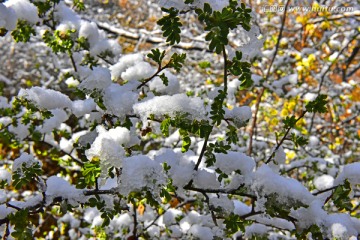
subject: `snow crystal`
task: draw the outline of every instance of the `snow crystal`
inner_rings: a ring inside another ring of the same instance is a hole
[[[70,223],[71,228],[78,228],[80,225],[80,220],[76,219],[73,215],[72,213],[66,213],[65,215],[58,219],[58,223],[61,222]]]
[[[43,197],[42,194],[36,194],[38,195],[30,196],[25,202],[19,201],[13,201],[9,202],[10,204],[19,208],[29,208],[35,206],[39,204],[43,201]]]
[[[97,26],[95,22],[92,22],[82,21],[81,24],[79,31],[79,37],[85,37],[88,41],[90,45],[91,48],[93,46],[98,42],[99,38],[99,31]]]
[[[305,101],[314,101],[316,99],[317,95],[318,94],[308,92],[308,93],[305,94],[303,98]]]
[[[50,109],[63,108],[70,108],[72,105],[72,103],[68,96],[65,95],[57,91],[50,89],[46,89],[39,87],[33,87],[29,89],[22,89],[20,90],[18,95],[19,97],[23,97],[35,103],[38,107],[43,108],[50,110]]]
[[[157,151],[156,150],[156,154],[154,158],[157,162],[161,164],[165,162],[171,167],[169,171],[170,176],[173,181],[173,185],[178,187],[181,188],[185,186],[191,179],[193,175],[194,170],[193,170],[195,165],[193,161],[183,155],[179,153],[175,153],[172,149],[167,149],[163,148]]]
[[[58,128],[60,127],[61,123],[65,122],[68,118],[68,116],[66,112],[62,109],[54,109],[50,112],[54,115],[48,119],[45,119],[45,120],[42,126],[38,126],[37,129],[40,133],[48,133],[52,131],[53,129]]]
[[[251,207],[242,202],[241,202],[238,200],[233,200],[235,209],[234,208],[234,213],[241,216],[249,213],[250,211],[251,213]]]
[[[198,97],[192,98],[189,97],[185,94],[178,94],[171,96],[158,96],[148,100],[135,104],[133,108],[135,113],[141,116],[144,123],[146,120],[152,113],[156,117],[161,117],[164,115],[169,115],[170,117],[174,117],[179,114],[184,114],[188,113],[190,119],[203,119],[205,116],[205,109],[203,105],[203,101]]]
[[[164,95],[167,94],[167,95],[171,95],[175,94],[179,92],[180,85],[178,80],[177,77],[170,72],[166,70],[164,70],[164,73],[168,80],[168,85],[166,86],[163,82],[160,77],[156,77],[150,81],[149,87],[150,89],[151,90]]]
[[[326,219],[327,215],[327,213],[322,209],[323,205],[322,201],[318,200],[314,200],[307,208],[301,207],[299,209],[295,210],[291,210],[291,216],[296,218],[298,221],[297,228],[301,229],[305,229],[309,227],[314,224],[320,226],[324,224],[324,219]]]
[[[181,238],[182,234],[182,232],[179,226],[175,225],[173,225],[168,228],[169,229],[171,233],[171,237],[176,239]]]
[[[145,188],[154,194],[154,197],[159,197],[160,193],[160,189],[157,187],[166,183],[164,176],[162,173],[162,169],[161,165],[156,162],[152,160],[148,157],[143,155],[139,155],[126,158],[123,161],[123,168],[121,177],[120,192],[121,194],[126,196],[130,193],[134,191],[135,192],[141,191]]]
[[[34,165],[38,163],[41,167],[42,164],[39,161],[34,159],[34,156],[27,153],[22,153],[20,157],[14,160],[13,164],[12,169],[13,172],[17,171],[20,167],[21,168],[24,163],[27,168],[29,168]]]
[[[317,177],[315,178],[314,183],[315,187],[319,190],[322,190],[327,189],[332,187],[334,183],[334,178],[332,176],[328,175],[323,175],[319,177]]]
[[[100,91],[111,85],[112,81],[111,80],[111,75],[109,69],[102,67],[95,67],[89,72],[84,73],[87,75],[81,77],[85,78],[84,79],[79,85],[80,90],[81,89],[92,90],[100,90]]]
[[[203,188],[206,189],[210,187],[216,189],[220,187],[220,183],[217,180],[216,174],[213,172],[209,172],[209,171],[205,169],[201,169],[199,170],[198,170],[194,178],[194,185],[199,188]]]
[[[1,205],[0,206],[0,219],[4,219],[10,214],[16,211],[16,210],[12,208],[9,208],[5,205],[7,204],[3,204]]]
[[[11,108],[11,106],[8,102],[8,99],[6,97],[0,96],[0,109],[9,108]]]
[[[251,108],[247,106],[243,106],[241,107],[235,107],[231,110],[227,109],[225,109],[225,118],[228,119],[232,120],[237,127],[242,127],[246,125],[247,121],[248,121],[251,119],[252,115]]]
[[[125,149],[120,145],[127,145],[130,141],[130,132],[128,129],[121,127],[117,127],[108,131],[107,131],[102,127],[98,125],[97,130],[99,134],[91,145],[90,149],[86,150],[85,153],[88,159],[99,158],[103,164],[112,166],[121,167],[122,160],[125,156]]]
[[[200,214],[197,212],[193,210],[189,212],[188,215],[181,219],[179,224],[181,229],[183,233],[185,233],[190,229],[191,225],[195,224],[199,224],[201,220]]]
[[[356,162],[354,163],[348,164],[343,167],[343,169],[337,177],[334,182],[335,185],[342,185],[347,178],[351,184],[360,184],[360,162]]]
[[[121,48],[119,44],[115,40],[111,39],[106,39],[106,37],[105,35],[101,37],[104,39],[99,40],[94,46],[90,48],[90,54],[93,56],[98,56],[104,53],[110,52],[111,54],[115,56],[120,54],[121,52]]]
[[[279,175],[275,173],[271,170],[269,166],[264,164],[258,169],[255,173],[254,179],[250,187],[255,191],[262,195],[266,196],[271,194],[275,194],[278,196],[277,199],[280,203],[285,203],[289,204],[289,200],[291,199],[295,201],[304,203],[305,204],[310,204],[315,197],[299,182],[294,179],[290,178],[286,178]],[[271,181],[268,180],[271,179]]]
[[[11,173],[4,169],[0,169],[0,181],[6,181],[8,184],[9,185],[11,184],[11,180],[12,176]]]
[[[216,159],[215,166],[221,170],[223,172],[228,175],[232,173],[233,171],[240,170],[242,175],[248,175],[252,173],[255,167],[255,161],[250,157],[244,154],[244,153],[230,151],[226,154],[221,153],[217,154],[216,155]]]
[[[137,54],[133,54],[125,55],[119,59],[119,62],[114,65],[110,67],[111,75],[114,80],[117,80],[126,69],[132,66],[139,62],[144,62],[143,55],[139,53],[135,53]]]
[[[256,223],[254,223],[249,226],[246,226],[245,229],[245,237],[248,238],[254,237],[257,236],[266,236],[267,234],[268,229],[267,228],[265,225]]]
[[[280,146],[277,151],[275,151],[274,161],[278,164],[284,164],[286,160],[286,152],[285,154],[284,150],[282,146]]]
[[[20,122],[18,122],[16,128],[14,125],[10,125],[8,128],[9,131],[15,134],[16,138],[20,140],[22,140],[27,137],[30,133],[29,130],[30,124],[26,125]]]
[[[160,228],[158,226],[154,226],[154,225],[152,226],[147,229],[147,233],[148,233],[151,239],[159,239],[160,233]]]
[[[107,112],[116,116],[124,118],[127,114],[131,114],[133,106],[137,101],[138,95],[138,94],[133,92],[128,89],[127,84],[122,86],[118,84],[111,84],[110,86],[106,88],[103,95],[103,99],[105,107]]]
[[[183,215],[183,213],[182,211],[177,209],[172,209],[167,210],[163,216],[162,217],[163,224],[166,226],[169,226],[175,223],[176,223],[176,218],[182,215]]]
[[[261,56],[261,49],[263,45],[265,38],[261,38],[260,28],[252,23],[251,29],[248,31],[239,26],[235,34],[236,34],[236,39],[235,44],[241,47],[236,50],[243,52],[242,53],[243,59],[245,60],[249,60],[257,56]]]
[[[126,71],[121,74],[121,78],[127,81],[135,81],[149,78],[150,77],[156,72],[155,68],[154,68],[147,62],[139,62],[132,66],[126,69]]]
[[[53,199],[57,197],[61,197],[63,199],[67,199],[70,205],[77,205],[78,202],[82,202],[86,201],[86,197],[83,194],[81,189],[76,189],[75,186],[71,185],[64,179],[60,177],[55,176],[51,176],[46,180],[47,189],[45,193],[46,194],[46,198],[47,204],[50,204],[53,200]]]
[[[12,1],[7,1],[3,4],[9,8],[13,9],[16,14],[17,17],[26,21],[32,24],[36,24],[39,20],[37,7],[31,3],[27,0],[10,0]]]
[[[56,5],[54,13],[55,20],[60,23],[60,25],[66,26],[66,28],[64,28],[68,30],[73,29],[79,30],[81,20],[80,16],[75,13],[71,8],[67,7],[65,3],[62,1],[58,4]]]
[[[15,12],[14,9],[10,8],[7,8],[4,4],[0,3],[0,28],[4,28],[10,31],[14,30],[16,27],[17,21],[17,17]]]
[[[314,136],[310,136],[309,139],[309,144],[308,144],[310,147],[314,147],[318,146],[319,142],[320,142],[318,138],[319,137]]]
[[[227,196],[222,195],[218,198],[219,197],[214,197],[209,199],[210,205],[212,205],[215,209],[219,208],[224,210],[227,214],[229,214],[233,212],[235,208],[234,206],[234,202],[227,197]]]
[[[202,240],[206,240],[213,239],[214,234],[212,232],[210,228],[201,226],[197,224],[194,224],[189,230],[188,234],[192,235],[193,236],[198,239]]]
[[[359,220],[355,218],[352,218],[349,214],[345,213],[333,213],[335,214],[330,214],[327,216],[325,225],[327,230],[328,230],[328,234],[329,238],[334,239],[334,238],[339,239],[348,239],[353,236],[358,236],[358,235],[360,231],[359,224]]]
[[[73,101],[72,106],[71,108],[73,113],[76,117],[80,117],[96,109],[96,104],[94,100],[95,99],[90,98],[89,99]]]

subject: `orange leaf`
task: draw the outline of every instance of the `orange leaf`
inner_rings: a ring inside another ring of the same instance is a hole
[[[145,210],[145,206],[142,204],[140,204],[137,209],[139,213],[139,215],[143,215]]]

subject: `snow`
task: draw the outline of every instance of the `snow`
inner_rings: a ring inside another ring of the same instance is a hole
[[[316,177],[314,180],[314,184],[316,188],[316,189],[320,190],[324,190],[333,187],[334,183],[334,178],[332,176],[328,175],[324,174],[326,175],[319,176],[321,177]]]
[[[360,164],[359,162],[355,162],[355,163],[348,164],[343,167],[343,169],[337,177],[334,182],[334,185],[339,185],[343,184],[346,179],[352,184],[360,184]]]
[[[51,132],[53,129],[58,128],[60,127],[61,123],[65,122],[68,118],[68,116],[66,112],[62,109],[54,109],[50,111],[53,115],[53,116],[48,119],[46,119],[41,127],[39,125],[37,128],[38,131],[43,134]]]
[[[228,175],[232,173],[233,171],[240,170],[241,174],[245,176],[250,175],[253,171],[255,167],[255,162],[252,158],[248,156],[243,153],[238,152],[228,151],[226,155],[222,153],[216,154],[216,158],[215,167],[219,168],[221,171]]]
[[[199,188],[203,188],[206,189],[210,188],[212,189],[216,189],[220,187],[220,184],[217,180],[217,178],[216,174],[205,169],[199,169],[195,174],[194,181],[194,185]]]
[[[10,172],[5,169],[0,169],[0,181],[3,181],[7,182],[8,186],[9,185],[11,184],[11,180],[12,176]]]
[[[104,90],[103,99],[104,104],[108,113],[119,117],[120,118],[124,119],[127,114],[131,114],[133,109],[133,105],[137,102],[138,94],[133,92],[129,89],[128,84],[122,86],[118,84],[113,83],[108,87]]]
[[[52,203],[53,199],[59,197],[63,199],[67,199],[69,204],[75,206],[80,202],[85,202],[87,198],[84,196],[81,189],[76,189],[75,186],[71,185],[64,179],[60,177],[54,176],[52,176],[47,179],[46,183],[47,187],[45,194],[46,196],[46,200],[47,204],[48,204]]]
[[[90,98],[89,99],[81,100],[77,100],[72,102],[72,104],[71,108],[72,112],[76,117],[80,117],[85,115],[96,109],[96,104],[94,100],[95,99]]]
[[[8,99],[6,97],[0,96],[0,109],[9,108],[11,108],[11,106],[8,102]]]
[[[116,56],[120,54],[121,52],[121,48],[117,41],[112,39],[106,39],[106,36],[103,34],[101,41],[100,39],[94,46],[90,48],[90,54],[93,56],[98,56],[104,53],[109,52],[112,54],[110,55]]]
[[[86,37],[90,45],[90,47],[93,47],[99,40],[100,35],[99,32],[98,28],[95,22],[90,22],[82,21],[81,24],[79,31],[79,37]]]
[[[196,224],[192,226],[191,227],[188,234],[200,240],[204,240],[213,239],[214,234],[212,232],[210,228],[201,226],[197,224]]]
[[[39,17],[38,16],[38,11],[36,6],[28,1],[29,0],[10,0],[12,1],[7,1],[3,4],[7,7],[14,10],[15,13],[18,18],[26,21],[32,24],[35,24],[40,21]]]
[[[19,201],[11,201],[9,202],[10,204],[19,208],[29,208],[35,206],[39,204],[43,201],[43,197],[42,194],[38,194],[36,195],[30,196],[30,197],[26,199],[27,200],[23,202]]]
[[[10,214],[16,211],[16,210],[12,208],[9,208],[5,205],[7,204],[1,204],[0,207],[0,219],[4,219]]]
[[[87,71],[83,73],[81,77],[82,77],[83,81],[77,86],[81,89],[92,91],[97,90],[101,91],[110,86],[112,82],[111,79],[111,75],[109,69],[102,67],[93,67],[92,71]]]
[[[169,175],[173,181],[173,185],[178,187],[181,188],[185,186],[191,179],[193,177],[194,167],[195,165],[193,161],[184,155],[180,154],[181,153],[176,153],[171,149],[162,148],[157,151],[156,150],[156,155],[154,156],[154,160],[160,164],[162,164],[165,162],[171,167],[169,171]]]
[[[251,119],[252,115],[251,108],[247,106],[243,106],[241,107],[235,107],[231,110],[227,109],[225,109],[225,117],[226,119],[230,119],[235,125],[235,126],[239,128],[245,126],[247,122]]]
[[[234,202],[227,197],[228,196],[222,195],[219,197],[213,197],[209,199],[210,205],[214,207],[214,209],[218,209],[219,208],[223,210],[226,214],[229,214],[233,212],[235,208],[234,203]]]
[[[165,177],[162,172],[162,168],[160,164],[146,156],[142,155],[138,155],[123,159],[121,180],[120,187],[120,194],[127,196],[132,192],[137,192],[141,191],[145,189],[152,193],[155,198],[159,198],[160,194],[159,186],[166,183]]]
[[[325,222],[326,217],[327,219],[327,214],[323,209],[322,207],[323,205],[322,201],[318,200],[314,200],[307,208],[301,207],[300,208],[296,210],[292,210],[290,215],[298,220],[297,228],[301,230],[301,229],[305,229],[309,227],[314,224],[321,226],[326,223]]]
[[[29,89],[21,89],[18,94],[19,97],[23,97],[31,101],[36,105],[41,108],[44,108],[49,110],[59,108],[71,108],[72,104],[72,103],[69,97],[57,91],[51,89],[47,89],[39,87],[33,87]]]
[[[264,164],[255,172],[253,181],[250,186],[252,189],[262,196],[267,196],[271,194],[276,194],[279,203],[284,203],[288,204],[291,202],[300,202],[304,204],[310,204],[314,200],[314,196],[299,182],[294,179],[290,178],[286,178],[279,175],[273,172],[270,167]],[[271,181],[268,180],[271,179]]]
[[[254,223],[249,226],[246,226],[245,229],[245,237],[248,238],[259,236],[266,236],[268,231],[268,229],[265,225],[256,223]]]
[[[10,31],[14,30],[16,28],[17,20],[16,12],[12,8],[8,8],[2,3],[0,3],[0,28],[4,28]]]
[[[282,146],[280,146],[276,152],[275,150],[274,161],[278,164],[284,164],[286,160],[286,154]]]
[[[136,81],[149,78],[150,77],[156,72],[155,68],[154,68],[147,62],[139,62],[134,65],[128,68],[121,74],[121,78],[127,81]]]
[[[360,231],[360,223],[358,219],[356,218],[350,217],[350,215],[346,213],[336,213],[332,214],[329,214],[326,220],[325,226],[328,231],[328,236],[333,238],[340,239],[349,239],[349,238],[354,236],[358,236],[358,235]]]
[[[94,158],[98,158],[105,166],[109,166],[107,165],[118,167],[120,168],[122,165],[122,160],[125,156],[125,149],[120,145],[127,145],[131,141],[130,131],[127,129],[122,127],[118,127],[109,130],[105,130],[102,126],[98,126],[97,129],[98,135],[95,140],[91,145],[90,149],[86,150],[85,153],[88,159],[91,160]]]
[[[66,4],[62,1],[60,1],[55,7],[54,16],[56,21],[60,23],[58,27],[58,29],[62,29],[67,30],[73,29],[78,30],[80,26],[81,19],[79,15],[76,14],[73,10],[66,6]]]
[[[184,214],[183,213],[181,210],[175,209],[168,209],[164,214],[162,217],[162,221],[164,225],[165,226],[169,226],[176,223],[176,218]]]
[[[26,167],[29,168],[33,166],[34,165],[39,164],[41,167],[42,165],[40,161],[34,159],[34,156],[27,153],[22,153],[19,157],[14,160],[12,168],[12,172],[18,171],[18,169],[22,168],[22,166],[24,163]]]
[[[58,223],[62,222],[69,223],[71,227],[72,228],[76,228],[80,227],[80,220],[76,219],[76,217],[71,213],[66,213],[65,215],[58,219]]]
[[[130,54],[122,56],[116,64],[110,67],[111,75],[114,80],[116,80],[121,77],[121,74],[126,71],[126,69],[132,66],[139,62],[143,62],[144,60],[143,55],[139,53],[135,53],[137,54]]]
[[[163,82],[160,77],[156,77],[150,81],[149,86],[150,90],[153,91],[154,91],[163,95],[167,94],[168,95],[173,95],[179,93],[180,85],[178,80],[177,77],[170,72],[166,70],[165,70],[159,74],[160,76],[163,72],[164,73],[168,80],[168,85],[166,86]]]
[[[28,129],[30,124],[26,125],[25,125],[20,122],[18,122],[16,128],[14,125],[10,125],[8,128],[8,129],[12,134],[13,132],[18,140],[22,140],[26,138],[30,133]]]
[[[188,118],[193,119],[201,119],[205,118],[205,109],[203,105],[203,101],[197,97],[191,98],[184,94],[177,94],[172,96],[157,96],[147,100],[141,102],[134,105],[133,109],[136,114],[140,115],[143,122],[146,122],[146,119],[152,114],[156,117],[162,117],[165,115],[172,117],[174,117],[180,114],[188,114]]]
[[[238,200],[233,200],[234,204],[234,213],[240,216],[247,214],[250,212],[251,212],[251,207],[250,207],[244,203]]]

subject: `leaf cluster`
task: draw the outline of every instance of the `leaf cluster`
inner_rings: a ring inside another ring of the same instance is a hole
[[[237,28],[240,24],[246,31],[250,30],[250,23],[251,17],[250,15],[251,9],[247,8],[243,2],[239,7],[236,0],[230,0],[229,5],[220,11],[213,11],[209,3],[204,3],[203,9],[198,8],[194,11],[197,13],[198,17],[201,22],[205,23],[205,30],[209,31],[205,38],[208,41],[210,41],[209,48],[212,51],[214,51],[219,54],[228,43],[228,35],[231,30]]]

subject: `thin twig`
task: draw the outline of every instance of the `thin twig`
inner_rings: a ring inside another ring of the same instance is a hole
[[[248,155],[251,156],[252,152],[253,138],[255,134],[255,132],[257,121],[257,117],[259,110],[260,103],[263,95],[265,91],[265,87],[262,87],[259,94],[258,95],[256,101],[254,117],[250,131],[250,137],[249,142]],[[280,45],[280,41],[282,37],[282,34],[284,29],[286,17],[288,6],[291,0],[288,0],[286,4],[279,34],[275,48],[275,51],[270,63],[268,70],[266,74],[265,81],[266,82],[268,81],[273,64],[278,52]]]
[[[265,162],[268,163],[269,163],[273,157],[277,150],[278,150],[285,140],[290,131],[293,127],[294,126],[289,126],[286,131],[284,135],[280,141],[277,145],[275,149],[269,157],[267,161]],[[305,110],[296,120],[294,124],[294,125],[305,115],[307,111]]]

